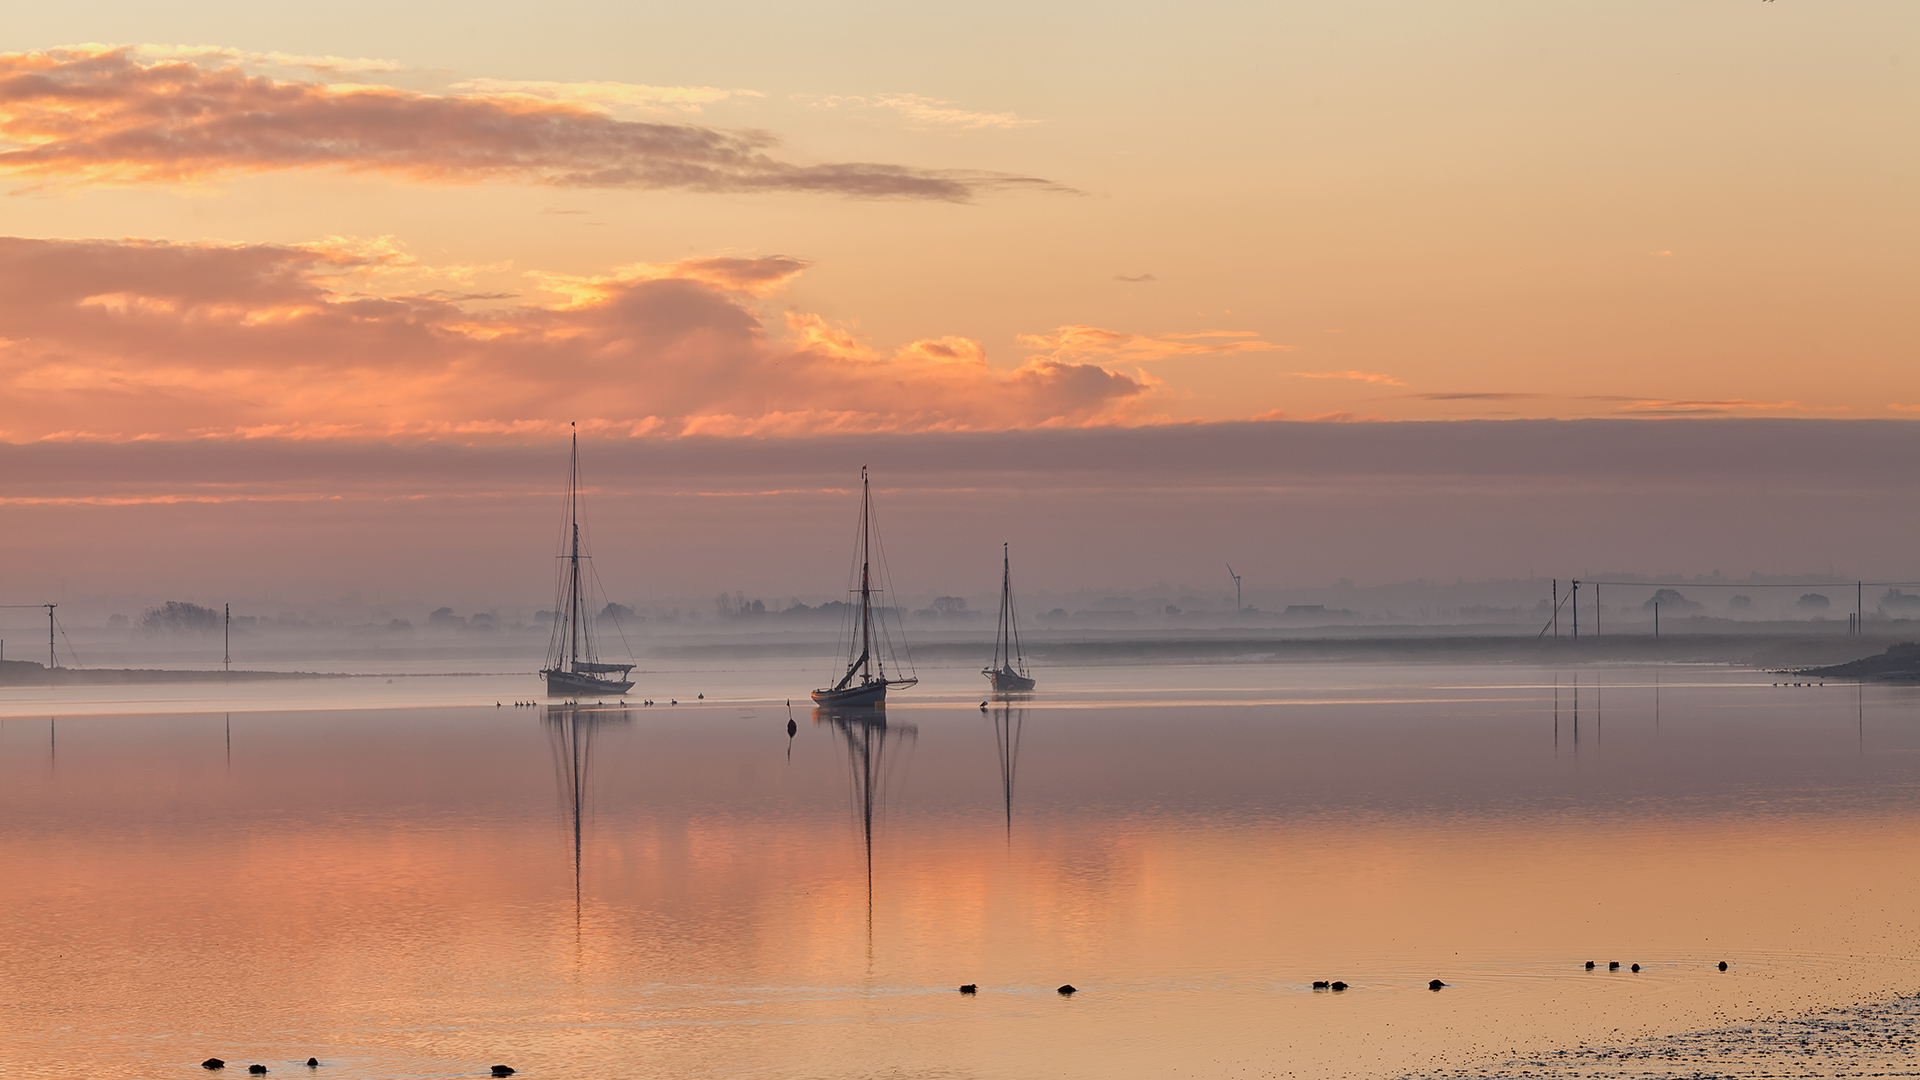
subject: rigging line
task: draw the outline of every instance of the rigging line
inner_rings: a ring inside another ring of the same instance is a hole
[[[887,595],[896,595],[890,573],[881,532],[877,520],[877,515],[869,508],[874,546],[878,551],[882,577]],[[914,666],[911,647],[904,630],[903,614],[896,600],[894,618],[899,632],[900,646],[906,657],[908,676],[917,679],[917,671]],[[879,619],[886,648],[891,652],[893,647],[893,640],[886,622],[886,609],[883,605]]]
[[[62,641],[66,644],[73,667],[78,670],[83,667],[80,663],[68,637],[63,624],[56,617],[55,623]]]
[[[597,566],[590,564],[589,568],[591,577],[596,587],[598,587],[603,597],[608,600],[607,612],[616,627],[616,631],[627,650],[628,659],[633,659],[634,655],[631,645],[625,637],[624,630],[607,590],[597,574]]]
[[[1573,594],[1571,591],[1561,596],[1553,611],[1536,638],[1543,638],[1552,625],[1560,609],[1564,607]]]

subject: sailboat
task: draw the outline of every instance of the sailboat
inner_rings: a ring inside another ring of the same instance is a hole
[[[906,688],[917,684],[917,677],[888,679],[883,652],[890,652],[891,640],[884,625],[877,620],[872,600],[876,594],[871,569],[871,554],[874,529],[870,487],[867,470],[863,465],[858,555],[859,563],[857,625],[853,626],[847,653],[849,661],[844,673],[833,685],[812,691],[812,699],[822,707],[883,706],[889,687]]]
[[[577,431],[573,434],[568,486],[566,531],[561,558],[564,562],[561,578],[556,590],[556,605],[546,667],[541,670],[550,697],[575,698],[623,694],[634,686],[627,674],[637,665],[600,662],[593,640],[591,602],[582,581],[581,564],[583,557],[578,509],[578,452]]]
[[[1035,681],[1028,673],[1021,650],[1010,580],[1010,558],[1007,545],[1003,543],[1003,586],[996,633],[995,653],[989,665],[981,671],[988,678],[993,692],[1021,692],[1034,690]]]

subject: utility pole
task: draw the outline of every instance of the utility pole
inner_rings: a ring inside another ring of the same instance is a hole
[[[1552,588],[1552,601],[1553,605],[1551,619],[1552,617],[1553,636],[1557,641],[1558,635],[1558,603],[1557,580],[1554,578]]]
[[[1243,610],[1241,599],[1241,576],[1235,573],[1232,569],[1230,564],[1227,564],[1228,571],[1235,583],[1236,589],[1236,614]]]
[[[223,640],[223,671],[230,673],[230,626],[231,622],[230,603],[227,603],[224,607]]]
[[[1578,590],[1581,582],[1575,578],[1572,582],[1572,594],[1571,598],[1572,608],[1572,637],[1577,641],[1579,633],[1578,614]]]
[[[1656,600],[1653,604],[1654,626],[1654,637],[1659,638],[1659,604]]]

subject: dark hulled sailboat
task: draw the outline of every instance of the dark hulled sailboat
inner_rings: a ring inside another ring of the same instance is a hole
[[[593,639],[591,604],[581,571],[583,556],[578,509],[578,458],[577,431],[572,440],[568,487],[566,530],[563,540],[561,579],[556,588],[556,607],[546,666],[540,671],[550,697],[575,698],[625,694],[634,684],[627,675],[635,665],[600,661]]]
[[[891,648],[891,639],[874,608],[873,597],[880,592],[873,580],[871,555],[874,530],[871,495],[867,469],[863,465],[859,537],[857,595],[858,607],[851,629],[848,651],[849,662],[842,676],[833,685],[812,691],[811,697],[818,705],[830,707],[872,706],[883,705],[889,687],[908,687],[917,684],[917,677],[888,679],[886,664]]]
[[[1007,545],[1003,543],[1003,586],[996,631],[995,653],[989,665],[981,670],[988,679],[993,691],[1005,693],[1032,691],[1036,685],[1025,664],[1020,644],[1010,579],[1010,558]]]

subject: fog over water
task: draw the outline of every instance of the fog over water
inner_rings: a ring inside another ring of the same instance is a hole
[[[1297,603],[1429,621],[1458,621],[1460,607],[1532,610],[1552,580],[1635,573],[1657,581],[1720,573],[1731,579],[1904,581],[1920,575],[1906,542],[1920,513],[1911,462],[1920,454],[1920,428],[1905,422],[1671,419],[1360,424],[1240,423],[1133,429],[790,439],[587,440],[581,450],[596,571],[612,600],[638,608],[713,614],[719,593],[780,608],[844,598],[859,466],[872,467],[880,525],[900,603],[915,611],[946,595],[987,607],[997,588],[1000,543],[1012,544],[1016,582],[1032,613],[1148,605],[1232,612],[1231,564],[1243,578],[1246,603],[1275,613]],[[211,606],[239,601],[246,616],[368,622],[381,612],[418,623],[437,608],[526,620],[552,601],[551,564],[566,475],[565,446],[258,441],[0,445],[7,485],[0,590],[8,602],[62,602],[77,626],[175,599]]]

